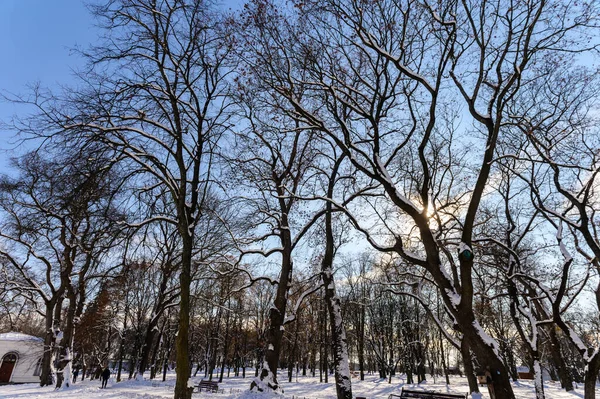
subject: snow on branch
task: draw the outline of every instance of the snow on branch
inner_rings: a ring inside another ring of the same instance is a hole
[[[323,287],[323,283],[321,282],[315,285],[308,289],[302,292],[293,307],[293,309],[285,318],[283,324],[284,326],[296,320],[297,314],[300,307],[305,299],[309,296]]]

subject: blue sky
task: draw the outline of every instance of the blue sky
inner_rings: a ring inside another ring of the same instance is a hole
[[[85,6],[86,0],[0,0],[0,92],[27,93],[27,84],[38,82],[47,87],[55,88],[60,84],[67,84],[73,81],[72,72],[82,66],[83,60],[70,51],[76,46],[86,46],[97,41],[100,32],[94,25],[94,20]],[[22,152],[24,148],[14,149],[13,133],[0,128],[0,173],[7,173],[8,158]],[[22,107],[16,108],[11,104],[0,102],[0,120],[7,121],[13,114],[27,112]],[[222,2],[228,6],[240,4],[243,0],[227,0]]]
[[[78,45],[85,46],[95,41],[98,36],[98,32],[89,13],[82,0],[0,0],[0,75],[0,90],[15,93],[27,93],[27,85],[39,81],[42,85],[52,88],[58,84],[72,82],[72,70],[82,66],[82,60],[71,53],[70,49]],[[23,149],[12,150],[14,141],[12,132],[0,128],[0,172],[6,172],[7,159]],[[24,112],[24,108],[16,108],[11,104],[0,102],[0,119],[5,121],[17,112]]]

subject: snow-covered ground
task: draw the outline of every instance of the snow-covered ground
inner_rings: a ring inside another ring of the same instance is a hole
[[[79,382],[73,387],[67,390],[56,391],[51,387],[40,388],[37,384],[29,384],[6,386],[0,386],[0,399],[31,399],[35,398],[68,399],[94,399],[98,398],[117,399],[149,399],[172,398],[175,381],[175,374],[168,374],[166,382],[158,381],[126,381],[117,383],[111,377],[107,389],[101,389],[99,380]],[[335,399],[335,387],[333,383],[319,383],[318,378],[299,376],[297,382],[290,383],[282,382],[284,393],[279,399]],[[404,382],[401,377],[393,379],[391,384],[373,376],[366,376],[365,381],[353,380],[353,394],[371,399],[386,399],[391,394],[399,394]],[[256,395],[246,392],[251,382],[251,376],[245,379],[232,377],[223,381],[219,386],[225,392],[216,394],[210,393],[194,393],[193,399],[273,399],[273,394]],[[436,382],[430,381],[419,386],[405,386],[411,389],[424,389],[455,393],[467,393],[468,387],[466,378],[452,377],[450,386],[446,387],[443,378],[436,378]],[[546,382],[545,387],[547,399],[570,399],[583,398],[583,387],[570,393],[563,392],[556,383]],[[518,399],[534,398],[533,381],[521,381],[513,385]],[[487,388],[482,388],[483,398],[488,399]],[[287,374],[281,373],[279,379],[287,381]],[[196,377],[194,381],[199,382],[203,377]],[[600,398],[600,385],[596,393]]]

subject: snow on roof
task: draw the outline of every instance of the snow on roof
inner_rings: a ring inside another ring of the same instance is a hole
[[[21,333],[15,332],[7,332],[9,333],[4,333],[0,334],[0,341],[34,341],[43,342],[43,339],[29,335]]]

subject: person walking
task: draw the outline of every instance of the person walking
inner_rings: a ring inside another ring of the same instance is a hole
[[[73,383],[77,383],[76,382],[79,372],[79,367],[76,367],[73,373]]]
[[[107,365],[102,372],[101,376],[102,378],[102,387],[100,388],[106,388],[108,380],[109,379],[111,374],[110,370]]]

